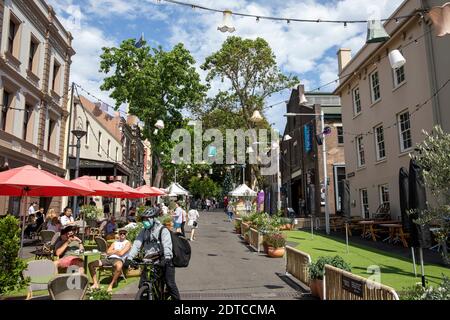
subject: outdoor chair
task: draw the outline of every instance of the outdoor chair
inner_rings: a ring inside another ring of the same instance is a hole
[[[96,237],[95,240],[96,243],[102,259],[107,257],[108,244],[107,243],[105,239],[100,237]],[[101,279],[101,273],[104,271],[111,272],[111,276],[112,275],[114,271],[114,267],[112,266],[100,266],[102,267],[98,267],[98,279]],[[125,275],[122,270],[121,276],[126,282],[126,278]]]
[[[54,247],[55,243],[59,236],[59,233],[54,233],[56,232],[48,230],[44,230],[40,232],[40,234],[41,240],[43,244],[41,246],[37,247],[35,251],[34,252],[35,256],[35,260],[44,259],[42,258],[53,260],[54,254]]]
[[[379,206],[377,210],[373,215],[372,213],[372,218],[375,220],[389,220],[391,219],[390,206],[388,203],[384,203]]]
[[[27,295],[27,300],[31,299],[33,295],[33,291],[47,290],[49,281],[57,274],[57,269],[53,261],[47,260],[37,260],[28,262],[27,267],[23,272],[23,278],[30,278]]]
[[[41,237],[41,242],[44,243],[50,242],[53,238],[55,234],[55,232],[51,230],[43,230],[39,233],[40,239]]]
[[[65,274],[57,275],[51,279],[48,285],[48,289],[50,293],[52,300],[83,300],[86,294],[89,284],[89,280],[87,276],[83,274],[77,273],[71,273],[69,274]]]

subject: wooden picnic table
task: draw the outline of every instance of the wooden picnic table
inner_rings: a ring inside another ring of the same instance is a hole
[[[407,249],[408,246],[405,235],[403,231],[403,225],[398,223],[385,223],[381,224],[378,224],[382,227],[389,228],[389,237],[383,240],[383,241],[387,241],[395,243],[399,241],[401,241],[403,246]]]
[[[376,223],[374,220],[362,220],[364,221],[359,221],[358,224],[363,226],[363,229],[361,237],[364,238],[366,238],[371,237],[374,242],[378,241],[375,239],[380,236],[376,235],[375,231],[373,227]]]

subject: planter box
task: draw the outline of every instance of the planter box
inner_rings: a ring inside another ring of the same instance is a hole
[[[241,237],[245,239],[245,236],[247,232],[248,231],[250,230],[250,226],[247,224],[243,222],[241,225]]]
[[[250,227],[249,234],[249,243],[251,247],[259,253],[261,250],[263,242],[263,234],[261,234],[258,230],[251,228]]]
[[[310,282],[309,286],[310,286],[312,296],[320,298],[320,300],[323,300],[324,296],[323,284],[323,280],[313,279],[311,279]]]

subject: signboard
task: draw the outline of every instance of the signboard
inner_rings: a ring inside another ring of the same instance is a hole
[[[356,173],[352,172],[348,174],[347,177],[347,178],[351,178],[355,176],[355,174]]]
[[[363,296],[363,282],[361,281],[355,280],[351,278],[344,276],[342,276],[342,288],[347,291],[362,298]]]
[[[311,126],[309,123],[308,125],[304,125],[303,130],[304,128],[304,148],[306,153],[309,153],[312,149],[312,139],[311,130]]]

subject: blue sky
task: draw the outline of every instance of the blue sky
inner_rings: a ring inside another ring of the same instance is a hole
[[[206,57],[218,49],[229,34],[224,34],[216,30],[222,19],[221,13],[212,13],[171,4],[155,0],[47,0],[55,9],[61,22],[74,36],[74,47],[78,54],[73,59],[71,78],[77,83],[108,103],[114,104],[107,94],[99,89],[104,75],[99,73],[99,55],[103,46],[116,46],[124,39],[140,37],[142,31],[150,45],[159,45],[168,50],[177,43],[182,42],[191,52],[197,62],[197,66],[201,65]],[[297,75],[308,91],[337,78],[337,65],[336,52],[341,47],[351,48],[354,54],[364,45],[366,34],[366,25],[360,24],[348,25],[345,29],[343,25],[291,23],[262,20],[257,23],[254,18],[233,17],[233,21],[237,30],[233,35],[249,38],[261,37],[267,40],[276,55],[278,64],[284,73]],[[219,9],[252,14],[292,18],[350,20],[364,20],[374,16],[389,17],[402,2],[402,0],[378,0],[375,6],[373,0],[348,0],[334,1],[314,0],[292,1],[276,0],[272,1],[228,0],[219,1],[205,0],[186,0],[185,2]],[[268,120],[276,124],[276,128],[283,132],[285,106],[281,104],[265,112]],[[290,92],[286,90],[267,99],[267,106],[288,99]],[[212,87],[211,96],[220,88],[225,89],[223,83],[217,82]],[[321,91],[332,91],[335,85],[331,85]],[[199,72],[203,78],[204,74],[199,68]]]

